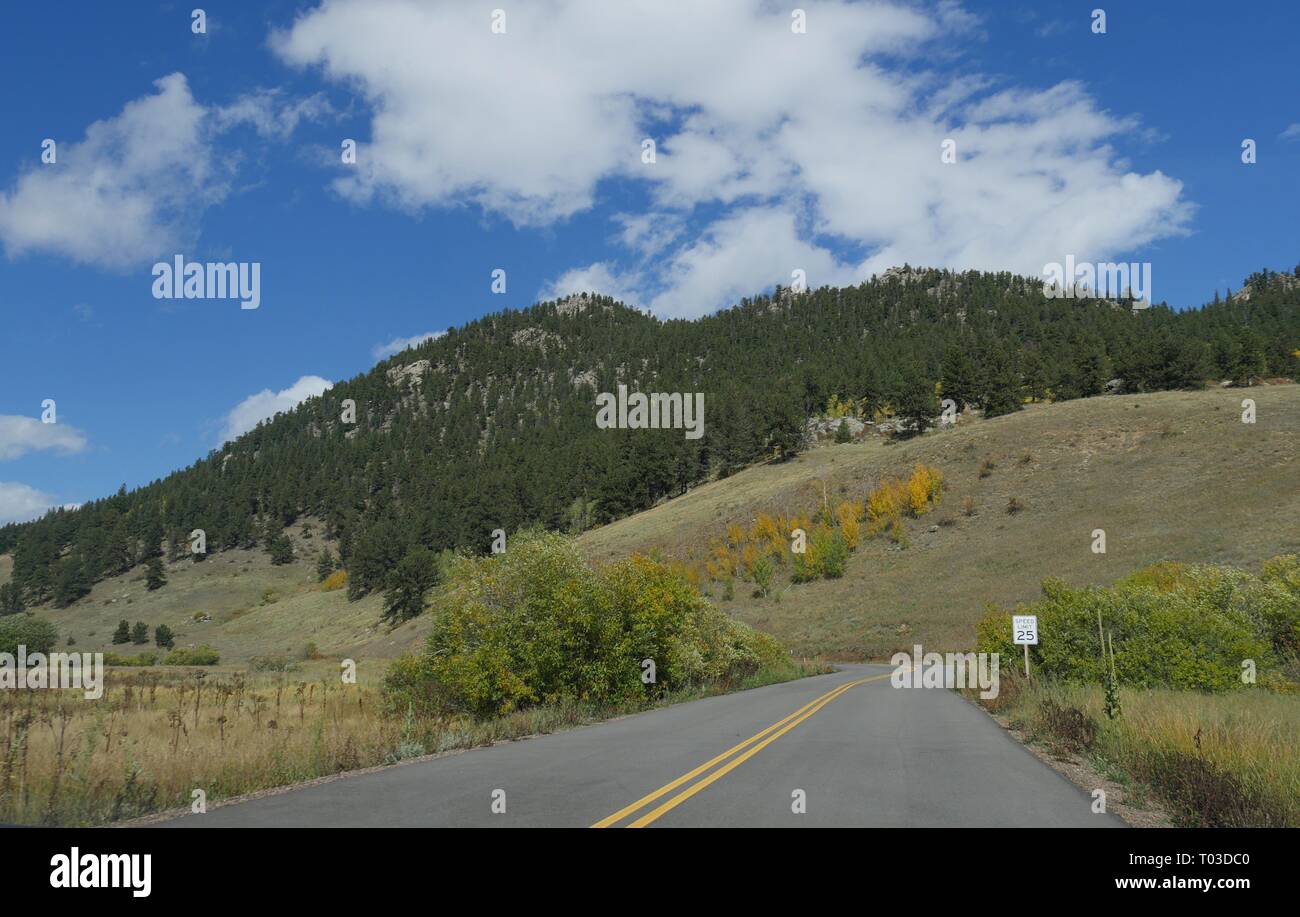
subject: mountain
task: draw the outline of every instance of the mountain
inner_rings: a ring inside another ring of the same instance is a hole
[[[986,416],[1018,411],[1027,400],[1067,400],[1104,393],[1203,387],[1206,377],[1247,381],[1270,376],[1296,376],[1300,331],[1293,274],[1257,273],[1240,293],[1185,312],[1100,299],[1048,299],[1039,280],[1004,273],[954,272],[903,267],[855,287],[796,292],[782,288],[699,320],[660,320],[603,297],[585,295],[492,314],[411,349],[267,422],[164,480],[0,530],[0,554],[12,553],[12,578],[19,604],[71,604],[104,578],[119,575],[154,556],[185,557],[193,530],[203,529],[208,556],[264,545],[275,555],[291,547],[280,533],[303,516],[320,520],[348,569],[350,599],[375,591],[411,547],[486,549],[496,528],[512,531],[529,524],[578,531],[634,513],[775,453],[797,453],[807,416],[824,410],[833,397],[864,412],[922,416],[932,410],[936,382],[957,402],[981,406]],[[631,392],[704,393],[704,436],[693,440],[681,430],[600,430],[595,422],[597,395],[622,386]]]

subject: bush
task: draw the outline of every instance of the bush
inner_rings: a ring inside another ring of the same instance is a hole
[[[7,653],[16,656],[20,645],[24,646],[27,656],[37,652],[47,654],[54,648],[58,638],[58,631],[54,624],[44,619],[17,613],[0,619],[0,652]]]
[[[1096,722],[1079,708],[1071,705],[1062,706],[1050,698],[1042,701],[1039,708],[1035,729],[1036,733],[1045,734],[1051,744],[1064,751],[1079,753],[1091,750],[1096,740],[1097,730]]]
[[[1253,659],[1260,675],[1278,668],[1280,649],[1288,647],[1300,619],[1300,595],[1231,567],[1163,564],[1141,570],[1109,588],[1072,589],[1057,579],[1043,582],[1044,599],[1016,609],[1017,614],[1037,614],[1041,643],[1030,649],[1039,671],[1046,675],[1101,684],[1105,673],[1099,646],[1098,613],[1105,631],[1113,635],[1117,677],[1121,685],[1222,691],[1242,687],[1242,661]],[[1010,614],[994,608],[977,627],[979,650],[1008,656],[1021,652],[1011,641]]]
[[[861,520],[865,511],[863,504],[859,502],[849,501],[842,501],[836,509],[836,517],[840,524],[840,530],[846,545],[851,552],[859,546]]]
[[[771,560],[766,556],[761,556],[753,563],[752,574],[754,582],[757,587],[755,594],[760,597],[768,594],[772,585],[774,573],[774,568]]]
[[[501,715],[527,706],[572,701],[612,706],[641,701],[674,689],[711,683],[733,683],[786,659],[775,639],[755,632],[712,607],[678,570],[641,555],[598,570],[587,565],[570,539],[554,534],[527,532],[515,536],[507,554],[478,558],[457,557],[450,565],[448,585],[435,595],[432,610],[434,624],[424,655],[397,660],[386,675],[385,692],[389,708],[403,713],[409,706],[418,713],[466,713],[482,717]],[[642,661],[654,660],[656,680],[644,683]]]
[[[827,579],[842,578],[846,569],[849,552],[848,546],[839,530],[819,529],[814,534],[812,551],[818,572]]]
[[[109,666],[150,667],[156,665],[158,658],[158,653],[153,651],[148,651],[133,655],[111,652],[104,652],[104,665]]]
[[[329,575],[323,580],[321,585],[322,591],[334,591],[346,587],[348,583],[348,574],[346,570],[338,570]]]
[[[283,655],[267,654],[269,655],[257,655],[250,658],[249,665],[250,670],[256,672],[284,672],[295,671],[300,667]]]
[[[193,648],[178,648],[171,650],[163,660],[163,665],[176,666],[211,666],[219,663],[219,653],[208,645],[201,645]]]

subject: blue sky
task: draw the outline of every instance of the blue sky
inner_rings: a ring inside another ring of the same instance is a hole
[[[1300,259],[1300,63],[1293,49],[1300,17],[1293,2],[867,3],[721,0],[711,3],[364,2],[205,2],[207,34],[193,34],[189,4],[5,4],[0,27],[0,522],[146,483],[190,462],[266,414],[372,366],[384,345],[574,289],[600,289],[666,316],[698,316],[806,270],[811,285],[854,282],[897,262],[1038,272],[1049,259],[1151,261],[1155,298],[1179,307],[1198,304],[1262,266],[1291,269]],[[261,308],[247,311],[231,300],[157,300],[151,295],[153,264],[181,253],[187,260],[260,263]],[[358,163],[341,163],[342,139],[358,141]],[[56,401],[57,424],[39,424],[43,399]],[[1257,141],[1257,163],[1241,163],[1242,139]],[[958,162],[940,163],[942,140],[954,139]],[[491,271],[506,270],[506,293],[491,292]],[[56,140],[57,162],[40,162],[44,139]],[[1094,33],[1091,10],[1106,10],[1106,33]],[[505,33],[492,33],[492,10],[505,9]],[[806,31],[791,29],[794,7],[805,10]],[[642,160],[644,139],[656,140],[655,162]]]

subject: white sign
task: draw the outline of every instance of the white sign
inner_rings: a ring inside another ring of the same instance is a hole
[[[1013,615],[1013,640],[1016,645],[1038,645],[1037,619],[1035,615]]]

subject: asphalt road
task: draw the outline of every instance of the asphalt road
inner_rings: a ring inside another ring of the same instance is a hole
[[[159,823],[166,827],[551,826],[667,827],[958,826],[1118,827],[1123,823],[1113,816],[1092,814],[1090,797],[1030,754],[977,709],[948,690],[892,688],[887,667],[857,665],[830,674],[676,705],[587,727],[390,768],[229,805]],[[795,813],[797,791],[802,791],[805,812]]]

